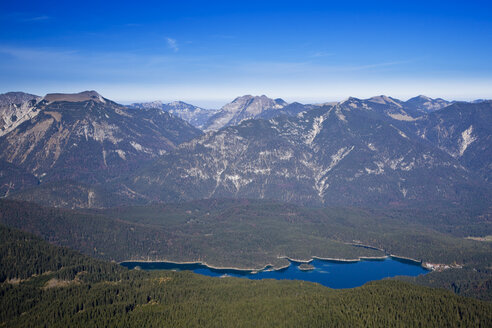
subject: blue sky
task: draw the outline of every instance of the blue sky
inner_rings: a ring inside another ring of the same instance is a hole
[[[146,100],[183,100],[203,106],[217,107],[242,94],[264,94],[289,101],[316,102],[339,100],[349,96],[362,97],[384,94],[404,99],[420,94],[451,99],[492,98],[492,3],[488,1],[271,1],[266,4],[261,1],[130,1],[2,1],[0,5],[0,92],[19,90],[42,95],[51,92],[75,92],[94,88],[106,97],[125,103]]]

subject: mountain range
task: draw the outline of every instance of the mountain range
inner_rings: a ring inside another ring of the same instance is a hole
[[[419,201],[470,201],[490,194],[490,187],[472,170],[473,164],[466,166],[450,154],[417,134],[412,133],[410,128],[399,128],[402,123],[414,126],[416,119],[407,119],[406,113],[395,114],[394,109],[402,109],[391,102],[382,103],[373,99],[364,101],[353,98],[334,106],[325,106],[302,113],[295,117],[282,116],[268,120],[246,120],[236,126],[227,127],[181,145],[178,149],[161,157],[130,177],[126,186],[154,200],[171,200],[209,197],[268,198],[290,202],[318,204],[357,205],[391,204]],[[481,151],[473,162],[491,162],[490,158],[481,156]],[[451,122],[455,114],[451,110],[446,121]],[[467,104],[463,110],[471,110],[477,105]],[[481,103],[491,111],[492,103]]]
[[[180,101],[176,101],[168,103],[164,103],[161,101],[152,101],[154,102],[134,103],[129,106],[139,109],[159,109],[166,112],[170,113],[186,121],[192,125],[200,129],[204,128],[211,116],[212,116],[218,112],[218,110],[212,109],[206,109],[199,107]]]
[[[240,96],[200,123],[197,116],[207,110],[180,102],[165,104],[157,102],[123,106],[103,97],[93,90],[76,94],[49,94],[44,97],[26,96],[28,100],[18,104],[6,103],[15,111],[27,114],[6,128],[0,139],[2,165],[0,169],[3,194],[19,199],[31,200],[58,206],[79,207],[102,207],[124,202],[173,201],[203,198],[264,198],[304,204],[335,205],[389,206],[427,202],[489,203],[491,194],[490,177],[492,164],[491,145],[492,131],[490,127],[492,102],[485,101],[474,103],[452,102],[419,96],[405,102],[384,95],[365,99],[350,98],[342,102],[316,105],[289,104],[281,99],[271,99],[265,96]],[[177,116],[184,117],[206,130],[206,134]]]
[[[24,116],[22,123],[8,129],[6,134],[0,138],[0,159],[32,175],[41,182],[72,180],[88,184],[103,183],[126,172],[130,172],[145,161],[163,154],[174,149],[182,142],[189,141],[203,133],[184,121],[158,109],[134,109],[123,106],[104,98],[94,91],[87,91],[76,94],[49,94],[42,98],[23,103],[19,108],[27,108],[27,112],[32,114]],[[12,176],[11,181],[2,181],[16,191],[18,184]]]

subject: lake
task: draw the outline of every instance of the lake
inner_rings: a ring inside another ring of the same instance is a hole
[[[314,269],[309,271],[301,270],[299,267],[302,263],[291,260],[288,267],[278,270],[272,270],[268,267],[261,271],[254,271],[226,269],[214,269],[198,263],[190,264],[181,264],[169,262],[122,262],[121,265],[131,269],[138,267],[144,270],[189,270],[199,274],[214,277],[223,277],[227,276],[245,278],[258,280],[261,279],[275,279],[279,280],[283,279],[308,281],[318,283],[328,287],[337,289],[358,287],[370,281],[402,275],[409,276],[416,276],[430,272],[418,263],[411,261],[388,257],[389,258],[374,260],[363,260],[355,262],[347,262],[315,259],[309,263]]]

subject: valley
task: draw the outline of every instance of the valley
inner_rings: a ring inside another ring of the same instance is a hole
[[[215,268],[233,268],[245,270],[259,270],[269,265],[274,269],[279,269],[289,264],[288,258],[298,261],[307,261],[314,257],[356,261],[362,258],[381,258],[389,255],[414,259],[429,267],[434,265],[437,270],[425,276],[416,278],[420,283],[443,286],[451,290],[456,285],[464,285],[459,292],[485,299],[492,299],[491,289],[480,287],[492,279],[489,264],[492,260],[491,244],[472,240],[438,231],[434,227],[422,225],[417,219],[413,224],[410,218],[418,215],[418,210],[411,213],[394,212],[385,215],[375,210],[363,210],[355,208],[309,208],[269,201],[247,200],[203,200],[186,203],[116,208],[104,210],[71,210],[47,208],[28,203],[13,201],[0,201],[0,223],[34,233],[53,243],[75,249],[94,257],[117,262],[130,261],[165,261],[194,263],[199,262]]]
[[[492,327],[492,29],[492,1],[206,1],[0,1],[0,328],[33,327],[107,328],[198,327],[310,327],[413,327]]]

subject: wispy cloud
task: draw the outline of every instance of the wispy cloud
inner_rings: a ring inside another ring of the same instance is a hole
[[[53,17],[40,13],[24,12],[11,12],[9,13],[0,13],[0,20],[3,20],[8,21],[12,23],[30,23],[43,22],[48,21],[53,19]]]
[[[358,65],[351,65],[329,66],[324,67],[327,71],[338,72],[353,72],[370,70],[377,69],[383,69],[408,64],[416,61],[416,59],[410,59],[412,60],[391,61],[366,64]]]
[[[170,48],[175,52],[179,51],[179,48],[176,40],[172,38],[168,37],[166,39],[169,49]]]
[[[180,72],[187,77],[190,68],[195,67],[195,69],[200,68],[205,57],[201,56],[175,56],[171,54],[163,55],[163,54],[132,52],[89,52],[71,49],[6,46],[0,45],[0,83],[14,77],[20,79],[26,76],[39,76],[46,80],[60,81],[71,80],[91,80],[96,83],[99,79],[104,81],[125,80],[137,80],[143,78],[161,80],[163,75],[170,75]],[[133,67],[132,71],[127,69]]]
[[[27,17],[19,20],[22,22],[38,22],[50,20],[51,18],[50,16],[42,15],[39,16]]]
[[[325,57],[334,55],[333,53],[322,51],[319,51],[312,53],[308,56],[311,58]]]
[[[236,64],[238,68],[246,72],[257,74],[273,74],[277,75],[300,74],[308,76],[323,75],[323,74],[340,73],[359,72],[390,69],[393,67],[404,66],[419,60],[417,59],[412,59],[408,60],[392,61],[363,64],[336,64],[332,65],[326,64],[320,64],[312,61],[294,62],[270,62],[266,61],[262,62],[242,62]]]
[[[4,54],[20,60],[48,60],[46,59],[62,60],[73,59],[77,52],[73,50],[59,50],[36,48],[24,48],[4,46],[0,46],[0,54]]]

